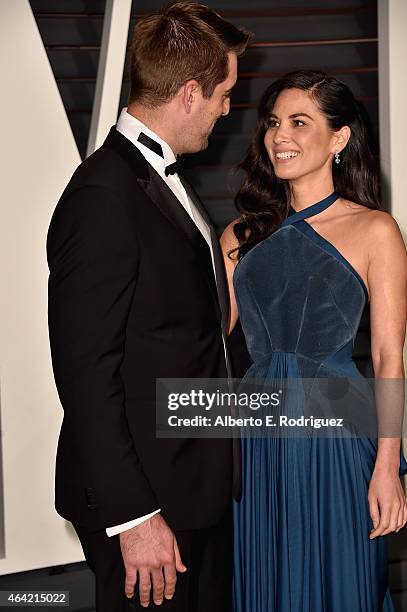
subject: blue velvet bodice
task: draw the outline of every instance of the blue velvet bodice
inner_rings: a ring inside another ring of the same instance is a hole
[[[335,368],[350,376],[359,375],[351,356],[353,345],[367,297],[367,290],[360,276],[335,248],[304,221],[304,216],[309,216],[315,205],[303,211],[290,215],[278,230],[249,251],[237,265],[234,276],[234,284],[242,325],[250,355],[253,361],[252,371],[257,368],[256,375],[262,375],[261,366],[267,364],[273,352],[295,353],[303,365],[302,375],[307,377],[322,376],[324,367]]]

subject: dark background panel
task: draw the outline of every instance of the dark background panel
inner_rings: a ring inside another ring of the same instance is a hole
[[[241,72],[251,71],[251,72],[272,70],[270,71],[285,72],[301,68],[330,70],[335,69],[358,68],[369,66],[377,66],[377,42],[371,42],[369,37],[366,42],[345,42],[333,44],[324,44],[300,45],[261,47],[252,47],[241,60],[239,68]],[[338,38],[338,40],[349,40],[345,38]]]
[[[105,0],[30,0],[30,4],[35,14],[41,16],[41,13],[61,14],[72,13],[78,13],[88,15],[88,14],[97,13],[103,16],[105,8]]]
[[[345,7],[360,8],[376,4],[370,0],[336,0],[332,1],[322,0],[310,0],[308,3],[303,0],[256,0],[248,5],[247,1],[241,0],[225,0],[221,1],[213,0],[206,0],[203,3],[221,13],[249,12],[260,11],[265,12],[290,9],[289,10],[298,12],[302,10],[314,7],[326,10],[329,5]],[[160,0],[145,0],[142,2],[135,0],[133,3],[133,10],[140,12],[152,11],[161,7],[164,3]]]
[[[295,14],[262,16],[258,17],[249,17],[245,15],[230,18],[231,22],[238,26],[242,26],[251,31],[255,32],[255,42],[266,42],[272,40],[280,41],[325,40],[338,38],[338,33],[346,33],[347,38],[357,38],[362,35],[376,37],[376,17],[374,9],[357,13],[350,12],[334,12],[326,14],[320,13],[306,13],[302,15]]]
[[[74,45],[87,46],[91,45],[100,46],[103,24],[103,11],[97,14],[77,13],[70,12],[62,15],[56,15],[52,13],[45,15],[38,14],[38,22],[43,40],[46,41],[46,45],[59,47],[66,45],[70,46]]]

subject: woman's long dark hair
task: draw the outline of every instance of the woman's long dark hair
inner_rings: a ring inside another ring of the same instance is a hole
[[[380,209],[378,180],[373,157],[368,142],[368,133],[357,102],[349,88],[337,79],[319,71],[297,71],[286,75],[269,86],[263,95],[259,106],[257,125],[246,156],[238,167],[246,171],[246,177],[235,198],[235,204],[241,218],[234,226],[234,232],[239,242],[238,257],[242,257],[253,246],[273,233],[287,216],[290,204],[290,189],[288,181],[277,178],[264,144],[265,134],[268,128],[269,118],[278,96],[282,91],[293,88],[309,92],[320,110],[325,116],[332,131],[337,131],[344,126],[350,126],[351,136],[347,145],[341,153],[341,164],[333,164],[333,179],[335,191],[343,198],[374,209]]]

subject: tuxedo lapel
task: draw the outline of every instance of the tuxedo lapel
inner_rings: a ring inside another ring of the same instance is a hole
[[[195,224],[181,203],[155,170],[149,166],[150,178],[150,182],[139,182],[149,197],[160,210],[185,236],[192,244],[199,256],[202,271],[208,283],[217,306],[218,306],[218,294],[212,264],[210,250],[208,244]],[[220,309],[223,317],[222,310],[219,303]]]
[[[181,203],[160,176],[146,160],[135,146],[112,126],[104,145],[114,149],[118,153],[129,163],[134,170],[137,182],[148,198],[160,211],[166,218],[190,243],[198,255],[201,270],[208,284],[215,302],[216,306],[220,308],[223,321],[223,313],[222,308],[218,302],[218,293],[213,272],[209,246],[199,230]]]
[[[137,178],[139,185],[143,188],[147,195],[160,210],[165,217],[176,227],[193,243],[195,247],[201,242],[200,246],[208,248],[205,240],[188,213],[178,199],[156,171],[149,165],[149,180],[147,181]]]
[[[201,234],[188,214],[182,205],[160,176],[145,159],[138,149],[124,136],[112,127],[106,140],[104,146],[112,148],[123,157],[124,157],[135,173],[136,180],[153,204],[159,208],[160,212],[194,244],[200,239],[205,242]]]

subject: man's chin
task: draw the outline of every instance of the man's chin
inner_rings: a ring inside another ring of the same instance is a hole
[[[207,149],[209,145],[209,137],[206,137],[206,138],[202,140],[198,143],[196,143],[196,145],[189,144],[191,145],[187,148],[186,146],[184,151],[182,151],[182,154],[194,154],[198,153]]]
[[[200,152],[201,151],[206,150],[208,148],[209,144],[209,136],[205,138],[205,139],[201,144]]]

